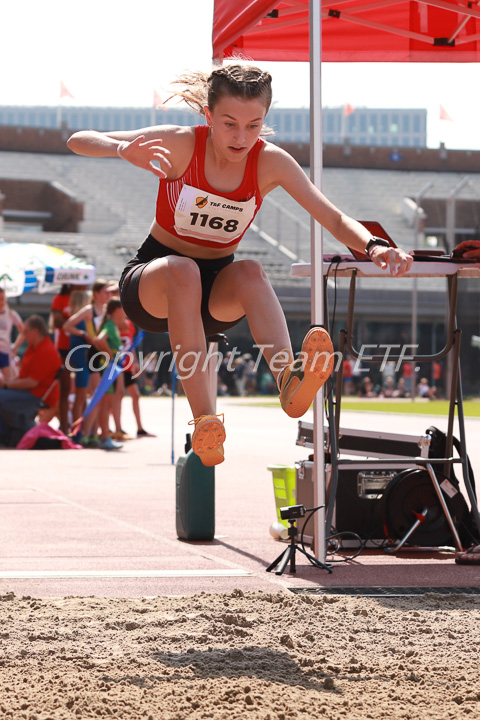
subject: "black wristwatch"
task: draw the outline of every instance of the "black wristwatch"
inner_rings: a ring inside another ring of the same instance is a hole
[[[374,236],[373,235],[367,244],[365,248],[365,253],[370,259],[370,251],[376,246],[378,246],[390,248],[391,246],[389,242],[385,239]]]

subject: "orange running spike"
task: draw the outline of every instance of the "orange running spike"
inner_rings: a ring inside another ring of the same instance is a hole
[[[309,408],[316,394],[332,373],[334,365],[334,349],[329,334],[324,328],[316,327],[309,330],[303,342],[300,356],[286,367],[280,379],[280,401],[283,409],[290,417],[295,418],[301,417]]]
[[[205,466],[210,467],[219,464],[224,461],[224,453],[223,444],[226,438],[226,434],[223,422],[223,415],[219,416],[213,415],[204,415],[190,421],[189,425],[195,425],[195,429],[192,438],[192,448],[194,453],[198,455]]]

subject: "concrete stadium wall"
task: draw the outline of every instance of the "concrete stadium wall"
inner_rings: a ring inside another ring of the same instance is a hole
[[[375,146],[354,146],[347,143],[343,145],[323,145],[323,167],[374,169],[388,169],[397,171],[406,170],[478,173],[480,166],[480,151],[458,150],[450,150],[442,146],[438,149],[401,147],[396,148]],[[281,146],[294,157],[304,167],[310,166],[310,144],[281,143]]]
[[[0,178],[0,215],[25,222],[35,222],[42,225],[44,232],[78,232],[78,226],[83,217],[83,203],[75,199],[69,191],[56,182],[4,179]]]
[[[368,146],[353,146],[347,141],[341,145],[323,145],[323,163],[325,167],[335,167],[377,169],[438,171],[459,172],[478,172],[480,167],[480,151],[460,150],[447,149],[443,144],[437,149],[427,148]],[[66,154],[71,152],[65,144],[71,133],[70,128],[64,127],[59,129],[9,126],[2,126],[0,132],[0,151]],[[282,147],[294,157],[302,166],[307,167],[310,163],[310,143],[279,143]]]
[[[71,133],[69,129],[64,127],[60,129],[11,126],[2,126],[0,132],[0,151],[5,151],[66,154],[72,152],[66,147],[66,142]]]

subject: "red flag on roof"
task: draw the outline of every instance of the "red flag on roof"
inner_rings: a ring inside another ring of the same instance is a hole
[[[60,98],[69,98],[74,99],[74,97],[62,81],[60,83]]]
[[[355,109],[351,104],[348,103],[344,105],[343,112],[344,116],[347,117],[354,113]]]
[[[451,117],[442,105],[440,105],[440,120],[452,121],[452,119]]]
[[[166,104],[167,97],[163,96],[154,89],[153,94],[154,92],[153,99],[153,108],[156,109],[160,109],[164,111],[166,111],[169,109]]]

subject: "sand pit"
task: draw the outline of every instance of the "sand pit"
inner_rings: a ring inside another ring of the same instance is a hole
[[[81,598],[41,599],[7,593],[0,597],[0,716],[33,720],[111,717],[118,720],[138,718],[172,720],[211,718],[218,720],[250,719],[273,720],[328,718],[390,718],[476,718],[480,716],[480,596],[427,594],[419,597],[385,598],[249,593],[238,590],[230,594],[126,599]]]

